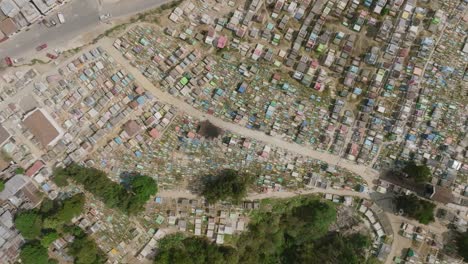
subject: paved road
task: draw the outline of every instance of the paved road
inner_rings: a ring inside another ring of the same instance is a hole
[[[22,31],[0,44],[0,58],[8,56],[15,58],[26,57],[29,59],[34,53],[35,48],[42,43],[48,43],[50,47],[61,49],[64,45],[69,46],[69,42],[83,34],[107,25],[100,22],[99,16],[102,14],[110,13],[114,19],[118,17],[123,17],[149,9],[171,1],[169,0],[123,0],[110,2],[109,0],[70,0],[72,1],[59,8],[47,16],[46,19],[53,18],[58,22],[56,12],[63,12],[67,23],[61,25],[59,24],[55,27],[49,28],[37,22],[29,27],[28,31]]]
[[[119,51],[114,48],[112,39],[106,38],[98,43],[106,49],[111,56],[122,66],[134,76],[139,83],[161,101],[171,104],[180,110],[199,120],[208,120],[215,125],[225,130],[231,131],[240,135],[260,141],[272,146],[281,148],[293,153],[319,160],[344,168],[361,176],[367,183],[369,187],[374,187],[373,181],[379,177],[379,173],[371,168],[364,165],[361,165],[331,154],[314,150],[310,147],[301,145],[294,143],[285,141],[278,137],[269,136],[262,132],[249,129],[234,123],[227,122],[217,117],[209,115],[199,110],[182,100],[164,92],[153,84],[145,77],[122,56]]]

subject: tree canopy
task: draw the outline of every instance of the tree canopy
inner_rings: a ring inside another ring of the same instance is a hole
[[[106,257],[104,253],[99,248],[94,241],[87,236],[84,232],[75,230],[75,238],[73,242],[69,246],[68,253],[75,258],[74,264],[100,264],[106,262]]]
[[[456,239],[456,243],[458,254],[463,258],[465,262],[468,262],[468,231],[458,235]]]
[[[14,220],[15,225],[25,239],[35,239],[41,234],[42,224],[43,223],[42,218],[36,211],[27,211],[25,212],[21,212],[17,214]]]
[[[73,217],[78,216],[82,212],[85,202],[85,198],[84,194],[80,193],[73,196],[61,202],[50,205],[46,203],[45,205],[41,207],[41,211],[47,211],[43,214],[44,218],[44,227],[56,229],[71,221]]]
[[[27,243],[21,248],[20,257],[21,260],[23,264],[48,264],[50,263],[48,254],[47,249],[42,246],[37,240],[34,240]]]
[[[331,263],[356,264],[367,263],[365,252],[370,245],[370,239],[366,236],[359,234],[344,236],[338,233],[332,233],[328,231],[330,226],[336,219],[336,211],[333,205],[327,202],[322,202],[316,198],[307,197],[276,201],[271,204],[271,209],[253,213],[248,231],[241,234],[232,246],[217,246],[202,238],[192,237],[187,237],[177,234],[165,237],[160,243],[159,251],[154,263],[169,263],[173,264],[186,263],[224,263],[228,264],[233,263],[253,264],[260,263]]]
[[[252,177],[246,174],[240,174],[236,171],[231,169],[222,170],[222,171],[216,175],[208,175],[204,180],[204,187],[202,191],[202,195],[206,198],[209,203],[214,203],[222,200],[229,201],[234,203],[238,203],[246,196],[248,185],[252,182]]]
[[[398,210],[403,210],[404,214],[419,221],[419,222],[423,224],[427,224],[435,220],[434,215],[435,204],[431,203],[431,202],[420,199],[414,194],[408,195],[400,195],[395,197],[394,201]]]
[[[419,183],[423,183],[429,181],[431,176],[431,172],[429,168],[425,165],[418,165],[414,162],[412,161],[407,164],[403,170],[408,176],[408,177],[412,179],[416,182]]]
[[[5,186],[5,182],[2,180],[0,180],[0,192],[4,190]]]
[[[90,168],[74,164],[73,164],[65,168],[56,169],[54,173],[54,181],[58,184],[67,184],[67,179],[71,179],[78,183],[83,185],[83,187],[105,203],[107,207],[119,209],[125,213],[134,214],[142,210],[144,205],[152,195],[156,194],[157,190],[157,185],[154,179],[150,177],[142,175],[131,175],[129,181],[127,188],[123,185],[115,182],[108,178],[105,172],[94,168]]]
[[[59,238],[59,234],[54,230],[52,230],[50,231],[45,233],[42,237],[40,243],[41,241],[41,245],[45,248],[48,248],[50,244]]]

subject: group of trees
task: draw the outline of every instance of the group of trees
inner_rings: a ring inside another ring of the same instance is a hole
[[[169,263],[173,264],[182,263],[261,263],[320,263],[353,264],[370,263],[371,260],[366,258],[366,251],[370,245],[370,241],[368,237],[361,234],[356,234],[345,236],[335,232],[329,232],[329,227],[336,219],[336,211],[333,205],[327,202],[323,202],[315,198],[308,197],[280,201],[273,204],[271,210],[262,211],[254,214],[249,225],[249,231],[240,235],[232,246],[218,246],[203,238],[189,237],[184,237],[178,234],[166,237],[161,241],[159,251],[154,263]]]
[[[244,198],[247,193],[248,186],[252,182],[253,178],[247,174],[240,174],[236,171],[231,169],[223,170],[216,175],[208,175],[204,180],[204,186],[202,191],[202,195],[207,199],[208,203],[212,204],[218,201],[229,201],[234,203],[238,203]]]
[[[69,228],[69,232],[73,234],[75,238],[72,243],[68,247],[68,253],[74,257],[76,261],[73,263],[80,264],[102,264],[106,262],[106,256],[104,252],[100,250],[96,243],[90,238],[78,227],[74,226]]]
[[[82,211],[85,201],[85,196],[82,194],[77,194],[61,201],[44,200],[40,208],[38,209],[20,212],[15,216],[14,222],[16,227],[27,241],[21,250],[20,257],[23,264],[47,264],[56,263],[56,261],[48,258],[48,248],[52,242],[59,238],[73,217],[78,216]]]
[[[137,213],[143,209],[144,205],[152,195],[155,195],[157,191],[157,185],[154,179],[147,176],[139,175],[131,175],[128,179],[126,186],[115,182],[109,179],[105,172],[94,168],[90,168],[74,164],[73,164],[65,168],[57,169],[54,173],[54,180],[58,186],[67,186],[69,178],[70,179],[84,186],[83,187],[101,200],[110,208],[117,208],[128,214],[133,214]]]
[[[429,168],[425,165],[418,165],[413,161],[412,161],[407,164],[403,170],[408,176],[409,178],[414,180],[417,183],[424,183],[430,180],[431,174],[431,172]]]
[[[456,239],[456,243],[458,254],[463,258],[465,262],[468,262],[468,231],[465,232],[460,234],[459,233]]]
[[[404,215],[406,215],[411,218],[418,220],[421,224],[428,224],[434,220],[434,214],[435,204],[425,200],[418,198],[415,194],[405,195],[404,194],[395,197],[394,201],[398,210],[402,210]]]

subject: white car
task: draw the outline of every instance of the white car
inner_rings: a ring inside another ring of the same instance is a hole
[[[61,13],[59,13],[57,14],[59,22],[62,24],[66,23],[65,22],[65,19],[63,14]]]

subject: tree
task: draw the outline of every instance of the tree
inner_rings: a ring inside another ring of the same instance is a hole
[[[14,221],[16,227],[26,239],[33,239],[37,237],[41,234],[42,223],[42,219],[40,215],[35,211],[27,211],[25,212],[19,213],[16,217]]]
[[[41,245],[46,248],[48,248],[50,244],[59,238],[59,237],[58,233],[54,230],[43,235],[43,237],[41,239]]]
[[[156,257],[154,263],[163,264],[174,264],[178,263],[191,264],[200,264],[204,263],[215,264],[222,264],[237,263],[236,258],[236,253],[234,248],[225,246],[217,246],[204,238],[196,237],[188,237],[181,239],[174,239],[170,236],[162,240],[164,250],[160,249],[160,253]]]
[[[232,247],[216,245],[202,238],[194,237],[185,237],[180,234],[167,235],[159,244],[159,250],[154,263],[188,264],[195,263],[199,264],[218,263],[243,263],[247,264],[266,263],[325,263],[352,264],[371,263],[366,257],[366,253],[371,244],[369,237],[359,234],[345,236],[339,233],[328,233],[329,227],[336,219],[336,209],[331,203],[321,201],[314,197],[303,197],[291,199],[274,201],[265,211],[254,212],[249,223],[248,231],[241,234]]]
[[[124,186],[109,179],[105,172],[99,170],[94,168],[89,168],[75,164],[72,164],[65,168],[60,168],[55,170],[54,175],[55,180],[63,183],[70,179],[74,180],[77,183],[82,184],[85,189],[94,195],[110,208],[117,208],[128,214],[133,214],[138,212],[142,209],[144,204],[150,197],[150,196],[155,194],[157,190],[156,182],[151,177],[140,175],[133,176],[134,179],[130,181],[129,190],[125,190]]]
[[[431,203],[431,202],[420,199],[414,194],[408,195],[400,195],[395,197],[394,201],[398,210],[402,210],[404,214],[419,221],[420,223],[424,224],[428,224],[434,220],[434,214],[435,204]]]
[[[205,182],[203,192],[202,190],[202,195],[206,198],[209,203],[214,203],[221,200],[226,200],[235,203],[239,203],[245,196],[247,192],[247,187],[252,181],[252,176],[245,174],[240,174],[236,171],[231,169],[222,170],[218,175],[210,175],[205,178]]]
[[[49,264],[49,259],[47,249],[42,246],[41,245],[38,240],[34,240],[27,243],[21,248],[20,257],[21,260],[23,264]]]
[[[2,192],[4,190],[5,186],[5,182],[2,180],[0,180],[0,192]]]
[[[430,179],[431,175],[431,172],[429,168],[425,165],[418,165],[412,161],[407,164],[403,170],[408,176],[408,177],[412,179],[417,183],[422,183],[426,182]]]
[[[146,176],[141,175],[137,175],[130,178],[129,187],[132,194],[128,201],[127,210],[130,214],[138,213],[137,212],[142,210],[145,203],[149,200],[151,196],[155,195],[157,192],[157,186],[156,182],[153,178]]]
[[[89,238],[83,233],[83,235],[75,238],[75,240],[70,244],[69,248],[68,253],[74,257],[75,257],[75,264],[100,264],[106,262],[105,254],[101,251],[93,240]]]
[[[456,243],[458,254],[463,258],[465,262],[468,262],[468,231],[458,235],[456,239]]]
[[[83,209],[85,202],[85,196],[83,193],[79,193],[60,202],[57,202],[50,204],[50,202],[45,202],[48,203],[41,207],[40,211],[46,211],[43,213],[44,219],[44,227],[46,228],[57,229],[61,227],[71,221],[73,217],[80,215]]]

